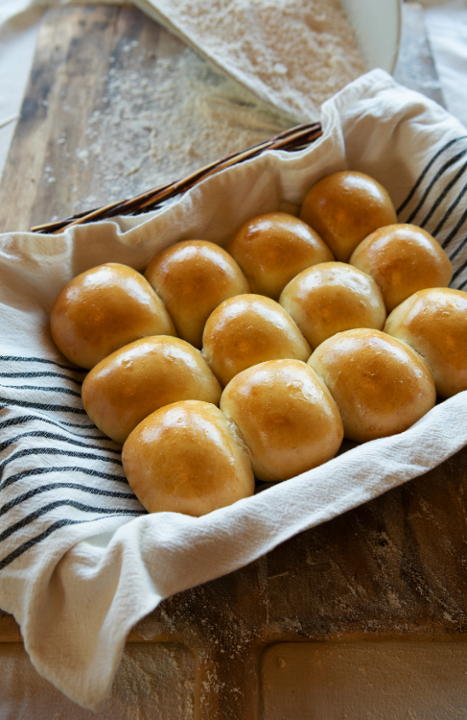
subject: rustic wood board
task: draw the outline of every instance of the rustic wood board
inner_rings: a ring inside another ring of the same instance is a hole
[[[265,648],[276,642],[366,641],[370,639],[416,641],[461,641],[467,630],[467,606],[466,449],[432,472],[322,526],[295,537],[248,567],[169,599],[135,628],[128,640],[133,643],[146,643],[147,653],[156,642],[180,643],[191,650],[195,658],[194,718],[249,720],[263,716],[260,669]],[[130,62],[134,47],[152,48],[146,55],[148,66],[154,61],[159,48],[172,53],[183,52],[182,44],[135,9],[93,6],[49,11],[44,18],[31,77],[0,189],[3,230],[26,229],[35,224],[71,214],[76,198],[89,194],[89,187],[101,205],[108,199],[99,195],[91,162],[86,166],[66,162],[84,147],[83,136],[89,119],[99,107],[110,64]],[[398,72],[410,65],[413,83],[442,99],[427,45],[413,57],[413,32],[417,32],[420,49],[420,8],[406,6],[411,18],[404,41],[407,53]],[[0,643],[20,642],[20,631],[11,616],[0,612]],[[55,182],[48,182],[48,167],[54,167]],[[419,74],[413,71],[417,62],[421,63]],[[66,137],[66,153],[59,141]],[[127,185],[131,196],[131,176]]]

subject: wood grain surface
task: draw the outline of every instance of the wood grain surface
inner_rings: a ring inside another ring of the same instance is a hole
[[[467,631],[467,448],[433,471],[319,527],[296,536],[256,562],[232,574],[170,598],[133,630],[128,640],[132,643],[145,643],[149,653],[154,643],[179,643],[192,652],[195,659],[194,718],[206,720],[248,720],[264,717],[260,669],[264,652],[274,643],[391,641],[462,642]],[[73,213],[75,200],[92,192],[99,205],[107,202],[94,178],[93,163],[99,163],[98,157],[86,165],[72,162],[77,152],[85,149],[85,129],[94,112],[100,108],[110,64],[118,57],[122,67],[130,61],[134,46],[152,48],[146,55],[147,64],[156,62],[158,49],[164,47],[172,53],[183,52],[181,43],[135,9],[92,6],[50,10],[44,17],[32,73],[0,189],[1,225],[3,230],[17,230]],[[420,8],[410,6],[402,57],[396,76],[411,75],[411,83],[442,101],[426,38],[420,45]],[[19,628],[9,614],[0,612],[0,643],[21,642]],[[414,56],[413,33],[417,33],[419,50]],[[131,196],[131,175],[126,186]],[[54,168],[53,182],[48,170]]]

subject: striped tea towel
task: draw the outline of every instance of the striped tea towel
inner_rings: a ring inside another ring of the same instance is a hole
[[[133,496],[122,472],[119,446],[102,435],[83,413],[79,391],[84,372],[72,367],[55,349],[49,333],[49,312],[62,285],[81,271],[107,261],[123,262],[142,270],[157,251],[181,239],[201,237],[223,244],[245,219],[261,212],[298,207],[307,189],[324,174],[349,167],[372,175],[388,189],[402,222],[415,222],[436,236],[451,258],[455,269],[452,287],[467,289],[467,130],[441,108],[420,95],[398,86],[387,74],[378,69],[358,79],[325,104],[322,110],[323,137],[309,148],[293,154],[271,152],[209,178],[169,206],[150,214],[73,228],[58,236],[36,236],[28,232],[0,236],[0,305],[2,334],[0,366],[0,516],[0,606],[19,621],[27,650],[37,670],[80,705],[98,710],[109,692],[128,630],[165,597],[232,571],[256,559],[292,535],[327,520],[429,470],[467,444],[467,391],[441,403],[404,434],[363,444],[313,470],[199,519],[168,512],[148,515]]]

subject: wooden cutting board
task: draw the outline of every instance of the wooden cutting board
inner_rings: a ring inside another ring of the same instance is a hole
[[[242,570],[170,598],[135,628],[129,638],[129,648],[142,648],[152,659],[151,698],[158,698],[159,718],[192,717],[210,719],[253,720],[267,712],[264,679],[271,664],[278,670],[294,663],[289,646],[272,656],[275,643],[308,643],[405,642],[462,641],[467,631],[467,524],[467,448],[431,472],[355,510],[292,539]],[[144,48],[147,68],[157,60],[158,53],[182,53],[182,44],[134,8],[94,7],[52,9],[44,17],[30,80],[0,189],[3,230],[16,230],[72,214],[77,198],[93,195],[97,206],[106,202],[95,176],[99,156],[77,164],[69,161],[83,149],[83,137],[96,110],[102,109],[103,86],[111,66],[123,73],[131,66],[132,56]],[[406,5],[401,60],[395,77],[443,102],[421,20],[421,7]],[[190,698],[182,716],[160,650],[165,642]],[[0,659],[19,654],[9,643],[20,643],[19,629],[11,616],[0,612]],[[134,187],[131,173],[120,186],[131,197]],[[128,695],[126,709],[135,716],[138,701]],[[278,710],[274,717],[289,717],[286,712]],[[300,682],[289,692],[300,694]],[[137,717],[151,717],[150,708]],[[193,663],[186,661],[186,652],[192,653]],[[154,183],[143,175],[141,182]]]

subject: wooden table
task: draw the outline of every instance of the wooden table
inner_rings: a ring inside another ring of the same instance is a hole
[[[301,717],[298,709],[310,683],[311,654],[322,648],[372,648],[372,643],[403,642],[407,647],[432,648],[438,642],[461,648],[467,628],[467,522],[467,448],[431,472],[323,525],[293,538],[263,558],[234,573],[168,599],[135,628],[128,639],[128,669],[138,653],[153,658],[150,673],[139,658],[141,673],[133,678],[133,692],[122,691],[129,675],[118,675],[114,697],[104,717],[154,717],[163,718],[244,719]],[[133,56],[145,49],[143,75],[158,61],[158,52],[175,55],[184,51],[181,43],[133,8],[95,7],[52,9],[44,17],[31,76],[0,188],[2,230],[17,230],[73,213],[77,199],[93,195],[96,205],[105,204],[107,189],[95,179],[99,155],[85,163],[75,161],[84,148],[83,138],[96,111],[103,111],[104,85],[110,67],[129,73]],[[420,20],[423,12],[418,5],[405,5],[404,36],[396,79],[443,102],[433,63]],[[0,658],[21,662],[20,631],[11,616],[0,612]],[[150,166],[122,172],[119,187],[124,196],[133,196],[137,185],[146,190],[154,184]],[[62,712],[73,718],[69,702],[63,699]],[[348,717],[360,717],[354,707],[347,707]],[[296,679],[287,671],[299,664]],[[44,682],[37,680],[37,699]],[[146,690],[137,682],[144,676]]]

